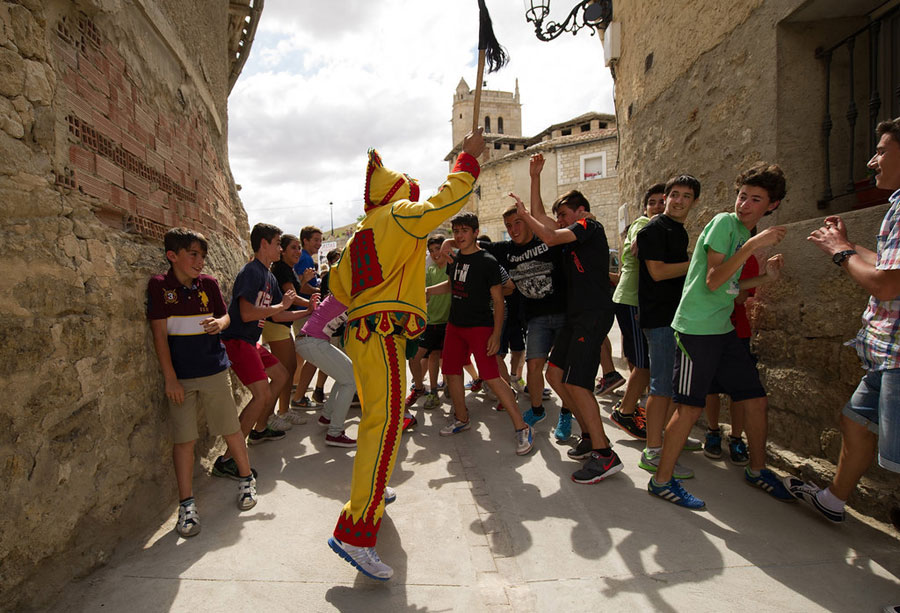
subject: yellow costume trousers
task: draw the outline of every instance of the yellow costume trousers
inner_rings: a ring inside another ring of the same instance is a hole
[[[345,349],[354,366],[354,372],[362,409],[362,417],[358,428],[357,447],[352,477],[350,501],[345,504],[334,531],[335,538],[355,546],[370,547],[375,545],[384,509],[384,493],[394,467],[402,432],[406,378],[406,339],[394,325],[392,314],[385,313],[379,318],[384,326],[369,326],[364,319],[349,323],[345,337]]]

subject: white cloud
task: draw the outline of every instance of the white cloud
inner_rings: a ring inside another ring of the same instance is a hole
[[[419,178],[425,195],[437,188],[446,176],[447,163],[442,160],[452,147],[450,129],[452,97],[460,76],[474,86],[478,20],[477,3],[444,3],[402,0],[325,2],[320,0],[267,0],[246,67],[229,98],[229,142],[231,167],[251,224],[264,220],[293,233],[309,223],[330,230],[330,202],[334,202],[334,227],[353,222],[362,211],[366,151],[371,145],[378,149],[387,166]],[[489,3],[495,34],[511,55],[509,65],[487,79],[489,89],[512,91],[518,78],[522,102],[524,135],[530,136],[551,125],[590,111],[613,112],[612,85],[598,38],[583,30],[575,37],[568,33],[549,43],[540,42],[525,19],[522,3],[496,0]],[[571,6],[554,7],[553,17],[563,19]]]

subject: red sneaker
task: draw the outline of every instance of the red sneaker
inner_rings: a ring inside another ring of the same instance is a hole
[[[413,388],[412,390],[406,398],[405,403],[405,407],[409,408],[415,404],[419,398],[425,396],[425,391],[424,387],[422,388]]]
[[[402,429],[403,432],[412,429],[417,425],[417,421],[416,417],[410,414],[406,414],[404,418]]]
[[[356,447],[357,443],[354,439],[347,437],[343,431],[337,436],[326,435],[325,440],[326,445],[331,446],[349,448]]]

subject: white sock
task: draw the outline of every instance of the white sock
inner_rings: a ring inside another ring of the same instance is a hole
[[[833,494],[829,488],[826,488],[819,491],[816,496],[818,501],[827,509],[838,512],[843,511],[846,503],[846,501],[839,499]]]

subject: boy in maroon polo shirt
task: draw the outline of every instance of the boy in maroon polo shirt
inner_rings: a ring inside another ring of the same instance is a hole
[[[200,522],[192,491],[192,477],[194,458],[194,443],[198,437],[197,414],[199,408],[204,407],[210,431],[215,435],[222,435],[236,464],[235,476],[239,479],[238,508],[248,510],[257,504],[256,481],[251,472],[247,450],[226,372],[230,364],[218,333],[229,326],[230,320],[217,282],[213,277],[201,274],[207,252],[207,241],[202,235],[184,228],[173,228],[165,235],[164,246],[170,268],[167,274],[152,276],[148,284],[148,313],[156,352],[164,378],[174,440],[173,459],[180,500],[176,530],[183,537],[195,536],[200,530]]]

